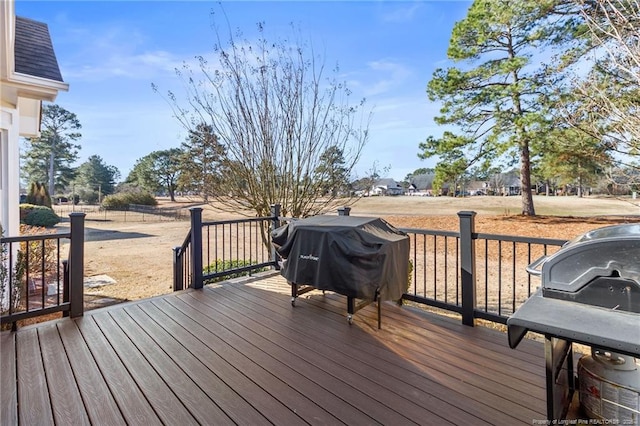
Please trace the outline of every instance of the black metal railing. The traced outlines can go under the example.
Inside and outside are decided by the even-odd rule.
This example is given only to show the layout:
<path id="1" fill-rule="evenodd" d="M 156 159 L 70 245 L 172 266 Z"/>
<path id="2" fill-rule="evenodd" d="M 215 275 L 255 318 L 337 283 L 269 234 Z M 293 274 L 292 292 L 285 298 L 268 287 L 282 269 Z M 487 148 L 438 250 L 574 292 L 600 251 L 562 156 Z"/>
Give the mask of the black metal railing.
<path id="1" fill-rule="evenodd" d="M 16 329 L 17 321 L 63 311 L 64 316 L 76 317 L 83 314 L 83 304 L 84 292 L 83 285 L 84 263 L 84 213 L 70 213 L 70 231 L 63 233 L 29 235 L 1 238 L 2 251 L 0 285 L 0 304 L 2 313 L 0 319 L 1 324 L 12 324 L 12 328 Z M 68 258 L 63 258 L 63 252 L 65 248 L 68 243 Z"/>
<path id="2" fill-rule="evenodd" d="M 525 269 L 531 262 L 543 255 L 551 254 L 567 241 L 564 240 L 475 233 L 475 211 L 460 211 L 459 215 L 459 231 L 447 231 L 403 228 L 399 229 L 408 234 L 410 242 L 410 270 L 408 286 L 404 299 L 461 314 L 463 324 L 472 326 L 478 318 L 505 324 L 507 319 L 536 289 L 539 283 L 533 281 Z M 201 223 L 201 209 L 192 209 L 192 230 L 198 229 L 202 232 L 190 233 L 181 247 L 174 248 L 174 288 L 178 290 L 187 287 L 201 288 L 207 280 L 233 276 L 238 273 L 249 272 L 268 267 L 278 267 L 278 259 L 274 249 L 268 250 L 270 231 L 289 218 L 279 217 L 279 206 L 275 205 L 271 217 Z M 338 215 L 350 215 L 350 207 L 338 208 Z"/>
<path id="3" fill-rule="evenodd" d="M 533 281 L 525 269 L 531 262 L 541 256 L 550 254 L 564 244 L 566 240 L 475 233 L 475 212 L 459 212 L 460 232 L 411 229 L 400 228 L 410 236 L 411 248 L 410 254 L 412 267 L 411 280 L 405 299 L 461 314 L 463 323 L 472 326 L 477 318 L 505 324 L 507 319 L 536 289 L 539 283 Z"/>
<path id="4" fill-rule="evenodd" d="M 506 319 L 512 314 L 530 297 L 540 284 L 538 277 L 533 279 L 526 271 L 526 267 L 539 257 L 556 252 L 567 240 L 486 234 L 477 234 L 473 236 L 476 241 L 476 285 L 478 299 L 475 313 L 476 317 L 506 324 Z"/>
<path id="5" fill-rule="evenodd" d="M 191 229 L 181 246 L 174 248 L 174 290 L 181 290 L 188 287 L 201 289 L 204 284 L 241 275 L 249 275 L 268 268 L 278 268 L 278 261 L 270 242 L 270 232 L 280 224 L 279 206 L 273 205 L 272 210 L 273 216 L 232 220 L 202 222 L 202 208 L 191 208 Z"/>

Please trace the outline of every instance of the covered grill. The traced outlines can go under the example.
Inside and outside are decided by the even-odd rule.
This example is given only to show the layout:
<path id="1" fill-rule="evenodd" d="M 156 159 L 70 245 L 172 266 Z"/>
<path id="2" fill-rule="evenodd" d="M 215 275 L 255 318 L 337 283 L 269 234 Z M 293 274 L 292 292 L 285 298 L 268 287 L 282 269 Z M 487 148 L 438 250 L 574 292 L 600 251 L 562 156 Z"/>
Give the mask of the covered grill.
<path id="1" fill-rule="evenodd" d="M 591 346 L 594 354 L 605 354 L 627 364 L 628 370 L 637 370 L 633 357 L 640 358 L 640 223 L 601 228 L 587 233 L 567 243 L 553 255 L 539 259 L 526 268 L 530 274 L 541 276 L 541 288 L 524 303 L 507 321 L 509 345 L 515 349 L 528 330 L 544 334 L 547 377 L 547 413 L 549 420 L 564 419 L 570 406 L 577 383 L 574 375 L 572 346 L 573 342 Z M 620 388 L 629 394 L 628 406 L 620 405 L 620 413 L 637 420 L 640 397 L 633 389 L 640 389 L 640 382 L 633 386 Z M 632 376 L 632 382 L 638 381 L 637 376 Z"/>
<path id="2" fill-rule="evenodd" d="M 376 300 L 399 300 L 407 289 L 409 254 L 409 239 L 406 234 L 398 230 L 380 218 L 347 216 L 325 216 L 321 215 L 291 222 L 273 231 L 272 240 L 279 255 L 285 260 L 280 273 L 292 284 L 292 305 L 297 296 L 311 289 L 330 290 L 348 297 L 348 318 L 351 323 L 352 316 L 363 304 L 355 306 L 354 299 L 362 299 L 365 305 Z"/>

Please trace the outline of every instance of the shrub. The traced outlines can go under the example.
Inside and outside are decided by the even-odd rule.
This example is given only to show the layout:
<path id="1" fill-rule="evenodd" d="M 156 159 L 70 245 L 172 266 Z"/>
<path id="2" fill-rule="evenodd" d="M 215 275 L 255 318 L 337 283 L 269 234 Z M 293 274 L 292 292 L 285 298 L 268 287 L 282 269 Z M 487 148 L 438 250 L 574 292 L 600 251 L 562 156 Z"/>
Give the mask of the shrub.
<path id="1" fill-rule="evenodd" d="M 51 198 L 45 185 L 38 182 L 32 182 L 30 185 L 28 194 L 26 196 L 26 202 L 30 204 L 51 207 L 52 203 Z"/>
<path id="2" fill-rule="evenodd" d="M 252 265 L 251 261 L 243 260 L 222 260 L 218 259 L 206 267 L 203 268 L 203 274 L 227 271 Z M 236 278 L 250 275 L 249 271 L 245 271 L 243 272 L 234 272 L 223 276 L 205 280 L 205 284 L 210 284 L 224 281 L 228 279 Z M 256 269 L 251 271 L 251 273 L 261 272 L 267 270 L 267 267 Z"/>
<path id="3" fill-rule="evenodd" d="M 126 209 L 131 204 L 135 204 L 151 206 L 157 206 L 157 201 L 151 193 L 144 191 L 136 191 L 134 192 L 122 192 L 106 196 L 102 203 L 102 207 L 113 209 Z"/>
<path id="4" fill-rule="evenodd" d="M 32 226 L 51 227 L 59 223 L 61 219 L 57 215 L 50 207 L 28 204 L 20 204 L 20 218 L 22 223 Z"/>

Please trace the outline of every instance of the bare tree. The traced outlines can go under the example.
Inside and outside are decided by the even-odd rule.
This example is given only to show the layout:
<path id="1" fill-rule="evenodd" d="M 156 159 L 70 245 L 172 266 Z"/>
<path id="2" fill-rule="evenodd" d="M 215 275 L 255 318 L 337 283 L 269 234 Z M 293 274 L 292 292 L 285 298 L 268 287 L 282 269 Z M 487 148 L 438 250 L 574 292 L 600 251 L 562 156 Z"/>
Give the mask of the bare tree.
<path id="1" fill-rule="evenodd" d="M 591 56 L 594 60 L 594 66 L 587 77 L 580 80 L 575 86 L 573 102 L 569 102 L 564 109 L 564 119 L 570 124 L 607 144 L 609 152 L 617 153 L 616 157 L 629 165 L 637 162 L 640 143 L 640 0 L 577 0 L 581 7 L 581 15 L 587 25 L 592 38 Z"/>
<path id="2" fill-rule="evenodd" d="M 264 25 L 259 23 L 257 41 L 246 40 L 239 31 L 233 34 L 229 30 L 229 41 L 223 44 L 220 30 L 214 24 L 216 41 L 216 62 L 211 64 L 201 56 L 197 72 L 187 66 L 177 72 L 184 84 L 187 100 L 182 102 L 170 91 L 168 97 L 175 116 L 191 132 L 204 123 L 211 127 L 224 151 L 219 168 L 221 175 L 216 188 L 209 188 L 208 197 L 220 209 L 237 212 L 252 212 L 259 216 L 268 216 L 271 204 L 281 203 L 283 215 L 302 217 L 326 211 L 350 200 L 337 199 L 338 191 L 327 191 L 332 175 L 316 173 L 323 162 L 323 153 L 333 151 L 342 153 L 344 173 L 350 175 L 367 140 L 370 114 L 363 111 L 364 99 L 354 104 L 350 102 L 351 91 L 337 79 L 337 68 L 327 77 L 324 63 L 309 45 L 301 41 L 299 35 L 268 41 Z"/>

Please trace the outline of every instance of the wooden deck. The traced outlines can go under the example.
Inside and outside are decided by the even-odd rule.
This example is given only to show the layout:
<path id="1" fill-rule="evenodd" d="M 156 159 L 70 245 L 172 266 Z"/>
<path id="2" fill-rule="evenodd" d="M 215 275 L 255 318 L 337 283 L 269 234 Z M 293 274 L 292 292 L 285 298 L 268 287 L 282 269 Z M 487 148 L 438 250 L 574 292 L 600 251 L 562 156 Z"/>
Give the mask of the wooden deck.
<path id="1" fill-rule="evenodd" d="M 506 334 L 483 327 L 464 327 L 456 320 L 389 303 L 383 304 L 383 329 L 378 331 L 374 305 L 356 313 L 352 326 L 346 322 L 346 298 L 335 294 L 309 293 L 291 307 L 287 284 L 278 276 L 270 276 L 248 284 L 229 283 L 86 312 L 83 318 L 57 320 L 1 334 L 1 425 L 59 424 L 207 425 L 386 424 L 531 425 L 533 420 L 545 419 L 544 362 L 543 345 L 527 340 L 515 350 L 508 349 Z"/>

